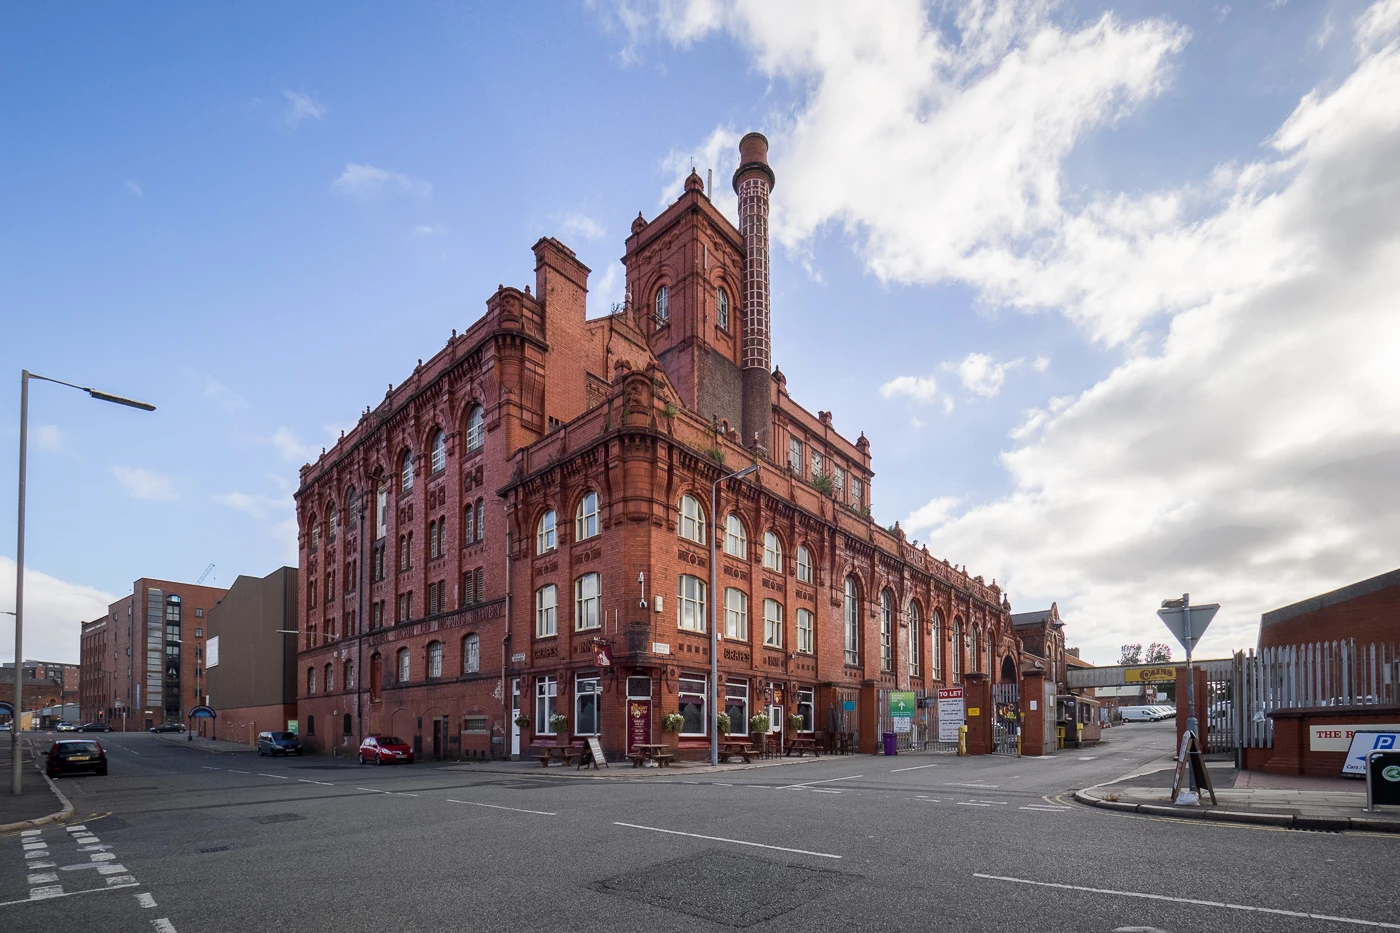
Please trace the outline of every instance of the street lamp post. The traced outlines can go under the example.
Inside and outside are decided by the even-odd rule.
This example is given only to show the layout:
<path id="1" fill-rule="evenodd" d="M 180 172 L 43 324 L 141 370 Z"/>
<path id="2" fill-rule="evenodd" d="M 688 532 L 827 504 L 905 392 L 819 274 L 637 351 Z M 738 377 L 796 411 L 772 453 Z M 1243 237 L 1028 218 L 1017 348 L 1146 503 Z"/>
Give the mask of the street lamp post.
<path id="1" fill-rule="evenodd" d="M 720 483 L 733 478 L 741 478 L 758 470 L 756 463 L 741 470 L 724 475 L 713 482 L 712 487 L 710 518 L 711 533 L 710 538 L 710 652 L 711 663 L 710 680 L 711 707 L 710 726 L 711 766 L 718 766 L 718 722 L 719 704 L 717 652 L 718 646 L 717 623 L 717 541 L 720 531 L 717 515 L 717 488 Z"/>
<path id="2" fill-rule="evenodd" d="M 21 370 L 21 399 L 19 453 L 15 610 L 15 668 L 14 705 L 17 718 L 22 707 L 22 636 L 27 456 L 27 420 L 29 383 L 31 379 L 59 384 L 87 392 L 91 398 L 148 411 L 154 411 L 156 406 Z M 11 756 L 12 760 L 11 791 L 14 796 L 21 795 L 22 771 L 19 729 L 13 729 L 11 737 Z"/>

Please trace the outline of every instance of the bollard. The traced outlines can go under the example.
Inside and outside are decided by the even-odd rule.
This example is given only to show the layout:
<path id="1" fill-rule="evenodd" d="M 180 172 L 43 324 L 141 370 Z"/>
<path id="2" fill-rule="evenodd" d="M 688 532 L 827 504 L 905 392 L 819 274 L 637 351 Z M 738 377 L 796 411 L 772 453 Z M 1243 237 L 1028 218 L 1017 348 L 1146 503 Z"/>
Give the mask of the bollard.
<path id="1" fill-rule="evenodd" d="M 966 745 L 967 725 L 962 725 L 958 727 L 958 741 L 957 756 L 966 756 Z"/>

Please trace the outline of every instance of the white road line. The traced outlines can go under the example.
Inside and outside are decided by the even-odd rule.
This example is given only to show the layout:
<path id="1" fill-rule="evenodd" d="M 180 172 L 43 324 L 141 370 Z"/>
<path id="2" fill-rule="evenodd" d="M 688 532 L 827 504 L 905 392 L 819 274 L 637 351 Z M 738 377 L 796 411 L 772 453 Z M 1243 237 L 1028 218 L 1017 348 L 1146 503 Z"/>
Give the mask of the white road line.
<path id="1" fill-rule="evenodd" d="M 714 786 L 734 787 L 734 785 L 730 783 L 714 782 Z"/>
<path id="2" fill-rule="evenodd" d="M 356 789 L 361 791 L 384 794 L 389 792 L 376 789 L 365 788 L 361 787 L 357 787 Z"/>
<path id="3" fill-rule="evenodd" d="M 841 794 L 842 791 L 833 789 L 813 788 L 811 792 L 813 793 L 834 794 Z"/>
<path id="4" fill-rule="evenodd" d="M 488 808 L 539 815 L 552 816 L 557 816 L 558 814 L 554 812 L 538 811 L 476 802 L 451 799 L 447 799 L 447 802 L 469 805 Z"/>
<path id="5" fill-rule="evenodd" d="M 38 829 L 32 829 L 20 832 L 21 838 L 28 837 L 37 836 L 42 834 L 42 830 Z"/>
<path id="6" fill-rule="evenodd" d="M 741 845 L 834 859 L 842 859 L 841 855 L 790 848 L 740 840 L 698 834 L 615 821 L 614 825 L 668 834 Z"/>
<path id="7" fill-rule="evenodd" d="M 80 832 L 86 830 L 86 826 L 81 824 L 67 827 L 67 830 L 70 834 Z"/>
<path id="8" fill-rule="evenodd" d="M 114 876 L 105 879 L 108 885 L 119 885 L 126 887 L 136 883 L 135 877 L 129 874 Z"/>
<path id="9" fill-rule="evenodd" d="M 939 798 L 932 798 L 921 796 L 915 799 L 925 802 L 941 803 L 943 799 Z"/>
<path id="10" fill-rule="evenodd" d="M 1060 807 L 1028 805 L 1019 807 L 1020 810 L 1030 810 L 1040 812 L 1066 812 L 1069 808 Z"/>
<path id="11" fill-rule="evenodd" d="M 1100 756 L 1082 756 L 1077 759 L 1083 761 L 1088 761 L 1095 760 Z"/>
<path id="12" fill-rule="evenodd" d="M 157 905 L 152 894 L 147 892 L 141 892 L 136 894 L 138 905 L 143 908 L 153 908 Z"/>
<path id="13" fill-rule="evenodd" d="M 805 787 L 820 784 L 856 779 L 863 777 L 863 775 L 852 775 L 854 776 L 841 777 L 781 786 L 775 789 L 788 789 Z"/>
<path id="14" fill-rule="evenodd" d="M 99 875 L 107 875 L 118 874 L 127 872 L 125 866 L 115 863 L 109 864 L 99 864 L 95 866 Z M 91 866 L 78 865 L 71 867 L 80 869 Z M 64 871 L 69 869 L 66 865 Z"/>
<path id="15" fill-rule="evenodd" d="M 57 897 L 67 897 L 108 891 L 137 886 L 134 884 L 130 885 L 124 885 L 105 888 L 96 888 L 80 891 L 68 892 L 54 896 L 54 898 L 40 898 L 37 900 L 44 900 L 53 899 Z M 23 898 L 25 899 L 14 900 L 6 902 L 0 902 L 0 907 L 4 907 L 33 902 L 35 898 Z"/>
<path id="16" fill-rule="evenodd" d="M 30 900 L 48 899 L 57 896 L 61 896 L 63 893 L 62 885 L 54 885 L 38 886 L 30 889 Z"/>
<path id="17" fill-rule="evenodd" d="M 26 882 L 30 885 L 42 885 L 58 882 L 58 876 L 56 872 L 36 872 L 28 874 Z"/>
<path id="18" fill-rule="evenodd" d="M 40 841 L 27 841 L 22 844 L 22 848 L 26 851 L 42 849 L 47 849 L 47 843 Z"/>
<path id="19" fill-rule="evenodd" d="M 291 780 L 288 777 L 279 775 L 263 773 L 258 773 L 257 777 L 258 776 L 263 776 L 277 779 L 286 780 Z"/>
<path id="20" fill-rule="evenodd" d="M 334 786 L 334 784 L 329 782 L 323 782 L 306 779 L 298 779 L 299 782 L 303 783 L 307 783 L 320 785 L 325 786 Z"/>
<path id="21" fill-rule="evenodd" d="M 106 852 L 100 852 L 90 855 L 89 857 L 91 861 L 96 862 L 115 860 L 116 857 L 114 853 Z"/>
<path id="22" fill-rule="evenodd" d="M 208 770 L 222 770 L 218 768 L 211 766 L 201 766 L 201 768 Z"/>
<path id="23" fill-rule="evenodd" d="M 1233 904 L 1222 902 L 1145 893 L 1096 888 L 977 873 L 973 873 L 973 877 L 1036 886 L 1186 904 L 1201 906 L 1311 919 L 1388 929 L 1400 930 L 1400 924 L 1341 917 L 1298 911 Z"/>
<path id="24" fill-rule="evenodd" d="M 984 803 L 976 803 L 961 801 L 956 803 L 959 805 L 971 806 L 980 807 L 986 807 L 991 805 Z"/>
<path id="25" fill-rule="evenodd" d="M 416 797 L 420 796 L 418 794 L 403 792 L 385 792 L 391 795 Z M 317 781 L 312 783 L 318 783 Z"/>
<path id="26" fill-rule="evenodd" d="M 163 918 L 152 921 L 154 929 L 159 933 L 177 933 L 176 929 L 169 919 Z"/>
<path id="27" fill-rule="evenodd" d="M 50 868 L 56 867 L 56 862 L 49 860 L 32 860 L 27 863 L 27 868 L 31 869 Z"/>
<path id="28" fill-rule="evenodd" d="M 246 775 L 251 772 L 246 771 L 231 769 L 225 769 L 231 773 L 243 774 Z"/>
<path id="29" fill-rule="evenodd" d="M 999 785 L 992 785 L 979 782 L 974 783 L 962 782 L 945 782 L 945 786 L 959 786 L 983 789 L 999 789 Z"/>
<path id="30" fill-rule="evenodd" d="M 896 773 L 908 771 L 924 769 L 939 766 L 936 764 L 929 764 L 920 766 L 892 769 L 890 773 Z"/>

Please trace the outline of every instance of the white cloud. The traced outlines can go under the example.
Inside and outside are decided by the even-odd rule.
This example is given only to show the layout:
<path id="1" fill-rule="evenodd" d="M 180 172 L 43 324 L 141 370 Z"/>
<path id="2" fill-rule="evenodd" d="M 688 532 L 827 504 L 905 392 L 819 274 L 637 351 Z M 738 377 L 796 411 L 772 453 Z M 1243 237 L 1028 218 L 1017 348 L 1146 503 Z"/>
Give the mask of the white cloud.
<path id="1" fill-rule="evenodd" d="M 325 113 L 324 105 L 309 95 L 291 90 L 283 90 L 287 103 L 283 116 L 284 123 L 288 126 L 294 127 L 307 118 L 321 120 Z"/>
<path id="2" fill-rule="evenodd" d="M 952 516 L 952 512 L 961 501 L 959 497 L 946 496 L 934 498 L 907 516 L 900 525 L 910 537 L 936 528 L 948 522 Z"/>
<path id="3" fill-rule="evenodd" d="M 295 432 L 283 425 L 277 429 L 268 441 L 277 448 L 282 457 L 289 462 L 301 464 L 313 461 L 318 455 L 315 448 L 300 441 Z"/>
<path id="4" fill-rule="evenodd" d="M 413 234 L 421 237 L 438 236 L 446 234 L 446 226 L 440 223 L 416 225 L 413 229 Z"/>
<path id="5" fill-rule="evenodd" d="M 95 588 L 58 579 L 25 566 L 24 651 L 25 658 L 74 663 L 79 662 L 80 622 L 101 618 L 118 597 Z M 15 560 L 0 556 L 0 609 L 11 612 L 14 607 Z M 0 616 L 0 630 L 7 632 L 7 637 L 0 640 L 0 660 L 13 661 L 13 646 L 11 616 Z"/>
<path id="6" fill-rule="evenodd" d="M 247 402 L 235 391 L 221 383 L 213 377 L 205 374 L 202 378 L 204 396 L 226 410 L 239 410 L 247 408 Z"/>
<path id="7" fill-rule="evenodd" d="M 882 397 L 888 399 L 898 396 L 906 396 L 919 403 L 931 403 L 938 395 L 937 383 L 933 376 L 918 377 L 912 376 L 899 376 L 880 386 L 879 391 Z"/>
<path id="8" fill-rule="evenodd" d="M 554 220 L 566 238 L 590 241 L 601 239 L 606 235 L 606 229 L 597 221 L 585 213 L 578 211 L 569 211 L 556 216 Z"/>
<path id="9" fill-rule="evenodd" d="M 999 394 L 1008 372 L 1022 365 L 1025 361 L 1019 358 L 1003 363 L 998 363 L 990 355 L 979 353 L 970 353 L 958 363 L 944 363 L 941 368 L 956 373 L 964 389 L 972 394 L 985 398 L 992 398 Z"/>
<path id="10" fill-rule="evenodd" d="M 340 190 L 360 198 L 367 198 L 387 190 L 397 190 L 419 197 L 425 197 L 431 193 L 432 185 L 428 182 L 412 178 L 404 174 L 361 163 L 347 163 L 341 175 L 332 182 L 333 186 Z"/>
<path id="11" fill-rule="evenodd" d="M 173 483 L 169 476 L 141 468 L 122 466 L 113 466 L 111 471 L 133 499 L 149 501 L 175 500 L 178 496 Z"/>
<path id="12" fill-rule="evenodd" d="M 37 425 L 29 432 L 36 449 L 51 453 L 61 452 L 63 448 L 63 434 L 56 425 Z"/>
<path id="13" fill-rule="evenodd" d="M 591 300 L 590 307 L 595 317 L 610 312 L 613 307 L 622 303 L 624 299 L 624 271 L 620 262 L 609 262 L 594 284 L 590 285 Z"/>
<path id="14" fill-rule="evenodd" d="M 1030 365 L 1035 372 L 1044 372 L 1048 370 L 1051 364 L 1050 356 L 1040 355 L 1035 358 Z"/>
<path id="15" fill-rule="evenodd" d="M 128 178 L 124 184 L 128 191 L 135 196 L 139 198 L 144 196 L 143 190 L 137 182 Z"/>
<path id="16" fill-rule="evenodd" d="M 1167 191 L 1077 191 L 1071 205 L 1061 195 L 1062 162 L 1078 141 L 1164 91 L 1187 32 L 1162 19 L 1128 23 L 1110 15 L 1087 25 L 1060 26 L 1049 3 L 984 2 L 952 5 L 955 28 L 941 33 L 923 4 L 890 2 L 873 15 L 864 6 L 734 2 L 651 25 L 686 42 L 721 28 L 745 44 L 755 69 L 802 92 L 789 117 L 770 130 L 775 168 L 774 231 L 780 242 L 802 251 L 828 226 L 842 229 L 878 278 L 905 283 L 961 282 L 988 304 L 1063 314 L 1091 340 L 1119 349 L 1123 362 L 1096 386 L 1028 413 L 1002 457 L 1013 491 L 938 525 L 929 546 L 1006 583 L 1017 609 L 1060 602 L 1071 640 L 1099 662 L 1116 660 L 1119 644 L 1162 636 L 1153 611 L 1162 598 L 1183 592 L 1224 605 L 1201 650 L 1216 655 L 1255 640 L 1259 612 L 1395 567 L 1394 530 L 1400 519 L 1392 478 L 1400 473 L 1400 370 L 1400 175 L 1400 44 L 1385 41 L 1398 0 L 1374 4 L 1356 22 L 1358 65 L 1302 98 L 1259 157 L 1224 164 L 1209 176 Z M 901 376 L 889 393 L 912 394 L 918 380 Z M 1149 324 L 1166 334 L 1161 341 L 1144 338 Z"/>
<path id="17" fill-rule="evenodd" d="M 708 179 L 712 169 L 714 182 L 709 195 L 714 206 L 733 222 L 737 223 L 737 200 L 729 181 L 737 167 L 737 147 L 742 134 L 727 126 L 721 126 L 712 131 L 708 137 L 696 147 L 688 150 L 672 149 L 662 161 L 662 168 L 672 179 L 660 194 L 659 205 L 664 207 L 676 201 L 684 192 L 684 182 L 694 168 L 702 178 Z"/>

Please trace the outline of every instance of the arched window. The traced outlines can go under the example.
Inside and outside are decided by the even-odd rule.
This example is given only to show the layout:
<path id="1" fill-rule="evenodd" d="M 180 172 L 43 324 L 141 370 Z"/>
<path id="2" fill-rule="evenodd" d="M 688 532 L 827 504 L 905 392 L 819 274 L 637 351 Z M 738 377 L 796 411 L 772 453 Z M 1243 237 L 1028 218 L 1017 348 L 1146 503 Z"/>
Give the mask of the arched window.
<path id="1" fill-rule="evenodd" d="M 746 641 L 748 637 L 748 595 L 738 588 L 726 588 L 724 594 L 724 638 L 733 640 Z"/>
<path id="2" fill-rule="evenodd" d="M 339 520 L 337 508 L 333 505 L 329 508 L 328 519 L 328 538 L 332 543 L 336 540 L 339 529 Z"/>
<path id="3" fill-rule="evenodd" d="M 352 717 L 350 713 L 345 713 L 343 716 L 343 734 L 349 736 L 352 732 Z"/>
<path id="4" fill-rule="evenodd" d="M 969 654 L 968 661 L 969 671 L 982 671 L 980 650 L 981 632 L 980 626 L 974 624 L 967 634 Z"/>
<path id="5" fill-rule="evenodd" d="M 576 631 L 599 628 L 601 624 L 601 577 L 599 573 L 590 573 L 580 576 L 575 583 L 575 609 L 574 622 Z"/>
<path id="6" fill-rule="evenodd" d="M 446 449 L 446 436 L 443 430 L 439 429 L 434 432 L 430 445 L 431 455 L 431 471 L 435 474 L 442 471 L 445 467 L 447 454 Z"/>
<path id="7" fill-rule="evenodd" d="M 781 648 L 783 643 L 783 608 L 782 604 L 772 599 L 765 599 L 763 607 L 764 621 L 764 645 Z"/>
<path id="8" fill-rule="evenodd" d="M 941 612 L 935 608 L 931 615 L 931 672 L 934 678 L 941 678 L 941 669 L 943 634 L 943 623 Z"/>
<path id="9" fill-rule="evenodd" d="M 678 532 L 681 536 L 699 544 L 704 544 L 706 540 L 705 533 L 705 517 L 698 500 L 688 494 L 681 496 L 678 506 L 679 515 Z"/>
<path id="10" fill-rule="evenodd" d="M 315 736 L 315 719 L 314 715 L 309 715 L 307 718 L 307 735 L 311 736 Z"/>
<path id="11" fill-rule="evenodd" d="M 717 321 L 719 327 L 727 332 L 730 328 L 730 312 L 728 295 L 723 287 L 718 287 L 716 295 Z"/>
<path id="12" fill-rule="evenodd" d="M 799 546 L 796 553 L 797 575 L 798 581 L 810 584 L 814 583 L 814 574 L 810 551 L 804 546 Z"/>
<path id="13" fill-rule="evenodd" d="M 383 667 L 383 657 L 377 652 L 371 656 L 370 679 L 369 686 L 371 703 L 380 701 L 384 678 Z"/>
<path id="14" fill-rule="evenodd" d="M 434 640 L 428 644 L 426 656 L 427 678 L 440 678 L 442 673 L 442 662 L 443 654 L 441 641 Z"/>
<path id="15" fill-rule="evenodd" d="M 484 409 L 479 405 L 473 407 L 468 417 L 466 436 L 466 448 L 468 452 L 475 451 L 481 448 L 484 442 L 485 425 L 484 420 Z"/>
<path id="16" fill-rule="evenodd" d="M 401 493 L 408 493 L 412 490 L 414 479 L 412 457 L 408 451 L 405 451 L 402 456 L 400 466 L 401 488 Z"/>
<path id="17" fill-rule="evenodd" d="M 962 638 L 962 623 L 960 617 L 955 617 L 952 624 L 951 635 L 951 671 L 954 677 L 960 677 L 962 669 L 962 657 L 963 653 Z"/>
<path id="18" fill-rule="evenodd" d="M 852 574 L 845 577 L 843 606 L 844 624 L 844 660 L 847 665 L 857 665 L 859 661 L 859 613 L 858 582 Z"/>
<path id="19" fill-rule="evenodd" d="M 333 675 L 333 664 L 327 663 L 324 668 L 324 675 L 325 679 L 324 688 L 324 692 L 329 693 L 334 690 Z"/>
<path id="20" fill-rule="evenodd" d="M 353 678 L 354 674 L 353 662 L 347 661 L 343 663 L 342 676 L 342 683 L 343 689 L 349 690 L 354 689 L 354 682 Z"/>
<path id="21" fill-rule="evenodd" d="M 726 517 L 724 547 L 725 553 L 746 560 L 747 558 L 747 534 L 741 519 L 735 514 L 731 513 Z"/>
<path id="22" fill-rule="evenodd" d="M 463 673 L 473 673 L 479 671 L 480 659 L 480 639 L 478 634 L 473 633 L 466 636 L 463 640 Z"/>
<path id="23" fill-rule="evenodd" d="M 764 538 L 764 553 L 763 562 L 764 568 L 779 573 L 783 573 L 783 556 L 781 543 L 777 535 L 771 531 L 767 531 Z"/>
<path id="24" fill-rule="evenodd" d="M 316 690 L 316 670 L 314 666 L 308 668 L 306 674 L 306 695 L 313 695 Z"/>
<path id="25" fill-rule="evenodd" d="M 551 508 L 542 515 L 537 526 L 537 554 L 542 554 L 555 549 L 557 545 L 556 522 L 556 512 Z"/>
<path id="26" fill-rule="evenodd" d="M 557 588 L 555 584 L 548 584 L 536 590 L 536 637 L 543 637 L 551 636 L 557 634 Z"/>
<path id="27" fill-rule="evenodd" d="M 589 492 L 581 500 L 576 511 L 575 534 L 575 540 L 583 540 L 595 536 L 599 533 L 598 522 L 598 495 L 594 492 Z"/>
<path id="28" fill-rule="evenodd" d="M 310 544 L 310 551 L 314 553 L 318 550 L 320 538 L 320 524 L 314 514 L 310 518 L 309 524 Z"/>
<path id="29" fill-rule="evenodd" d="M 439 547 L 439 526 L 435 519 L 429 523 L 429 544 L 430 558 L 435 559 L 440 556 Z"/>
<path id="30" fill-rule="evenodd" d="M 484 499 L 479 497 L 476 501 L 476 541 L 484 541 L 484 536 L 485 520 Z"/>
<path id="31" fill-rule="evenodd" d="M 908 608 L 909 630 L 909 672 L 912 677 L 920 676 L 921 670 L 920 645 L 922 630 L 921 616 L 918 603 L 911 600 Z"/>
<path id="32" fill-rule="evenodd" d="M 409 681 L 411 660 L 410 652 L 408 648 L 401 648 L 397 653 L 398 682 L 405 683 Z"/>
<path id="33" fill-rule="evenodd" d="M 464 507 L 463 518 L 463 545 L 471 544 L 475 539 L 475 512 L 473 504 L 469 503 Z"/>
<path id="34" fill-rule="evenodd" d="M 881 669 L 887 671 L 893 670 L 894 597 L 889 590 L 883 590 L 880 595 L 880 611 Z"/>
<path id="35" fill-rule="evenodd" d="M 655 322 L 658 327 L 667 326 L 669 319 L 669 300 L 668 287 L 664 285 L 658 289 L 655 299 Z"/>

